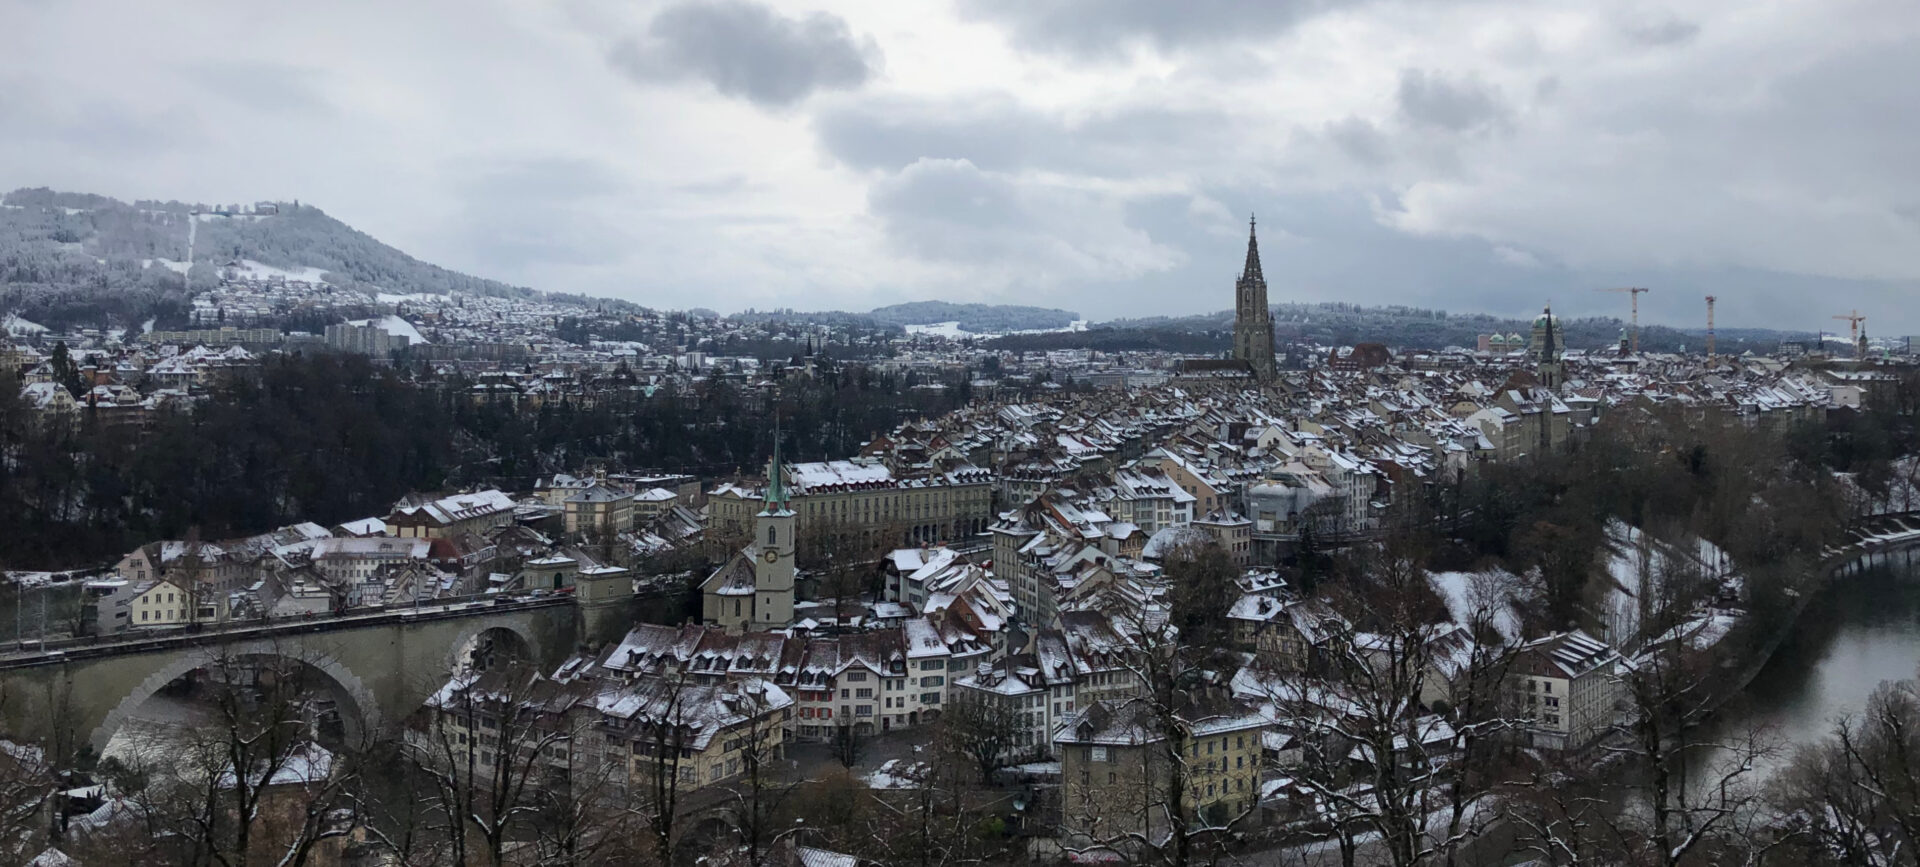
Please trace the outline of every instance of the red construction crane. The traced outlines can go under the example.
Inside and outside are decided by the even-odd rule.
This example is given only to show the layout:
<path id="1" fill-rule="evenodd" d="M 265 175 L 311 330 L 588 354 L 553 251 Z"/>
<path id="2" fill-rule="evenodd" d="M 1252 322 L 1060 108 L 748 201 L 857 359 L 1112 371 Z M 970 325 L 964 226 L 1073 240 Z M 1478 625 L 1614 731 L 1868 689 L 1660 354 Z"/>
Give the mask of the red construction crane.
<path id="1" fill-rule="evenodd" d="M 1631 336 L 1631 351 L 1637 355 L 1639 348 L 1639 332 L 1637 318 L 1637 300 L 1639 294 L 1647 292 L 1649 288 L 1639 287 L 1622 287 L 1620 288 L 1603 288 L 1595 291 L 1622 293 L 1630 293 L 1631 302 L 1631 323 L 1632 327 Z"/>
<path id="2" fill-rule="evenodd" d="M 1851 326 L 1850 339 L 1850 344 L 1853 348 L 1856 358 L 1862 355 L 1859 349 L 1859 334 L 1861 325 L 1867 318 L 1858 314 L 1857 309 L 1846 315 L 1834 315 L 1834 319 L 1849 321 Z"/>
<path id="3" fill-rule="evenodd" d="M 1707 356 L 1710 363 L 1715 359 L 1715 340 L 1714 307 L 1717 297 L 1708 294 L 1705 298 L 1707 306 L 1707 332 L 1706 336 L 1707 346 Z"/>

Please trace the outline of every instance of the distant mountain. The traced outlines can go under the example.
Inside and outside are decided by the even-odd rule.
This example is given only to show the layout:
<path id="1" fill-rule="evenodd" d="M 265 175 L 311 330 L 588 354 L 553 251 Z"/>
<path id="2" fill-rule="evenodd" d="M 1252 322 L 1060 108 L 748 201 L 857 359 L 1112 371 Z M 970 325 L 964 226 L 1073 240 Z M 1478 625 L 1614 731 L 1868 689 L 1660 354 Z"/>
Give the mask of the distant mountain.
<path id="1" fill-rule="evenodd" d="M 129 204 L 108 197 L 39 189 L 19 189 L 0 197 L 0 309 L 55 328 L 86 326 L 130 326 L 152 318 L 169 325 L 183 320 L 192 294 L 216 285 L 220 266 L 239 259 L 259 264 L 255 271 L 305 272 L 341 288 L 377 289 L 398 294 L 459 292 L 464 294 L 517 298 L 543 297 L 533 290 L 465 274 L 423 262 L 350 227 L 313 206 L 292 202 L 222 205 L 140 201 Z M 597 305 L 626 303 L 548 294 L 550 300 Z M 194 223 L 192 265 L 187 264 L 190 223 Z"/>

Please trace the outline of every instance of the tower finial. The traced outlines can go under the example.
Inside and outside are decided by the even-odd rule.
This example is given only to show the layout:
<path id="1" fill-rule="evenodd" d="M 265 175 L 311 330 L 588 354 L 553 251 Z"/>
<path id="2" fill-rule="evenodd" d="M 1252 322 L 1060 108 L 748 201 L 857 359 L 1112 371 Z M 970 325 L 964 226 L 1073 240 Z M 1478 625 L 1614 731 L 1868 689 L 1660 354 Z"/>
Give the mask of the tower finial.
<path id="1" fill-rule="evenodd" d="M 1257 246 L 1256 222 L 1250 213 L 1249 230 L 1249 242 L 1241 280 L 1246 281 L 1259 281 L 1264 282 Z"/>

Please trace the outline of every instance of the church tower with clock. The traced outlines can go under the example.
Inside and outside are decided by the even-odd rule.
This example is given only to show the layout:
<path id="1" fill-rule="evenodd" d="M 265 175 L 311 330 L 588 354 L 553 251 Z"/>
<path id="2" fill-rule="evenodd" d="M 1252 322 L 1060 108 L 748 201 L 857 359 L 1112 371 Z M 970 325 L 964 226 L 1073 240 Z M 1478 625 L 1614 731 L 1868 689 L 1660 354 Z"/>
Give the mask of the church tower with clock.
<path id="1" fill-rule="evenodd" d="M 778 429 L 761 511 L 756 515 L 753 538 L 701 583 L 703 622 L 724 628 L 730 634 L 781 629 L 790 625 L 794 614 L 796 575 L 796 514 L 791 507 L 784 466 L 780 460 Z"/>
<path id="2" fill-rule="evenodd" d="M 757 629 L 774 629 L 789 626 L 793 616 L 796 576 L 795 553 L 796 514 L 791 508 L 776 430 L 776 436 L 762 510 L 756 516 L 756 545 L 759 559 L 754 563 L 755 588 L 754 621 L 752 626 Z"/>

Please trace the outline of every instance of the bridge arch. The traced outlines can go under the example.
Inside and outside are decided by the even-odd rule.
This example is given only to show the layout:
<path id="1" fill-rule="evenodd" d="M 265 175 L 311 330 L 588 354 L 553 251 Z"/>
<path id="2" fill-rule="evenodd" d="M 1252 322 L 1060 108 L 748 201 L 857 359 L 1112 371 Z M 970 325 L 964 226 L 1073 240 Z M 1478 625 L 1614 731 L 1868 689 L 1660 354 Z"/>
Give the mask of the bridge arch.
<path id="1" fill-rule="evenodd" d="M 263 657 L 286 659 L 323 674 L 331 697 L 336 702 L 348 740 L 356 740 L 367 732 L 378 731 L 382 724 L 379 705 L 373 693 L 361 679 L 331 655 L 296 652 L 270 642 L 249 642 L 244 644 L 198 648 L 171 657 L 113 706 L 89 735 L 88 740 L 96 755 L 104 752 L 112 738 L 143 704 L 170 684 L 196 670 L 238 658 Z"/>
<path id="2" fill-rule="evenodd" d="M 466 626 L 458 634 L 458 639 L 451 644 L 447 660 L 446 676 L 465 669 L 473 663 L 476 652 L 492 657 L 502 652 L 511 658 L 529 660 L 536 659 L 539 645 L 533 635 L 515 618 L 508 617 L 483 621 Z"/>

